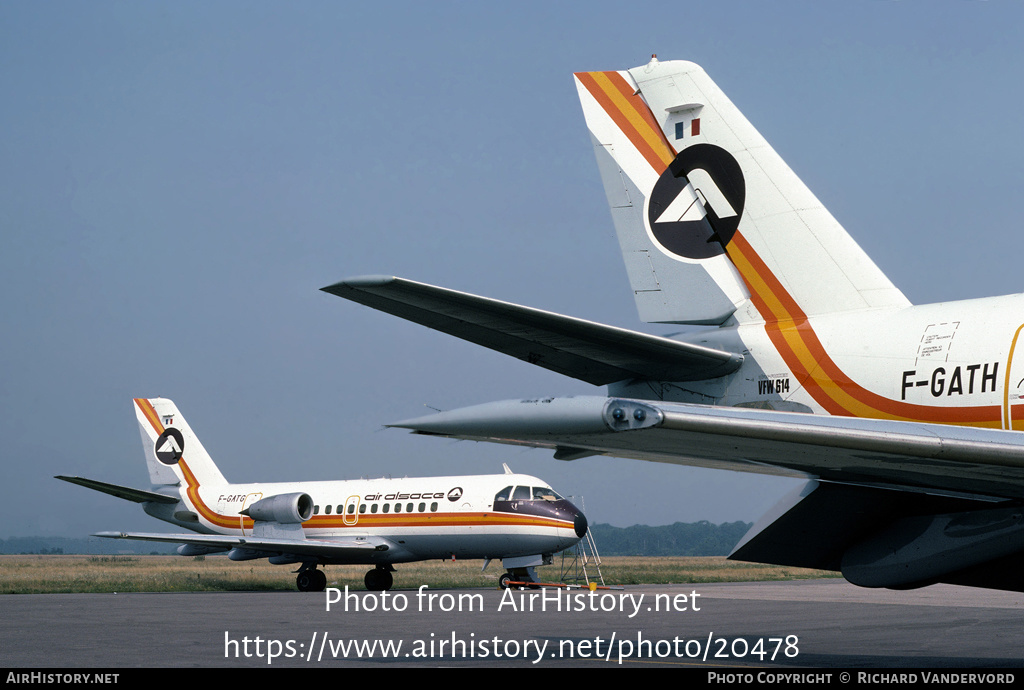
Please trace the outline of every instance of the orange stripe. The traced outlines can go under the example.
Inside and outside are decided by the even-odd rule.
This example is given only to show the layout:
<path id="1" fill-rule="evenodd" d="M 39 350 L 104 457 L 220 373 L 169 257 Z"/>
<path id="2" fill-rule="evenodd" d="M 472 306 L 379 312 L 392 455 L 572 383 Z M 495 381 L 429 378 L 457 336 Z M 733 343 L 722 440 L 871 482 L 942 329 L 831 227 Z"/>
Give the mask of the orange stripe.
<path id="1" fill-rule="evenodd" d="M 342 516 L 319 515 L 302 524 L 306 527 L 320 529 L 334 528 L 419 527 L 505 526 L 522 526 L 529 527 L 538 526 L 572 528 L 573 522 L 537 516 L 520 516 L 501 513 L 475 513 L 388 514 L 360 514 L 358 523 L 352 524 L 345 524 Z"/>
<path id="2" fill-rule="evenodd" d="M 204 502 L 199 492 L 200 485 L 184 456 L 177 463 L 183 474 L 186 484 L 186 494 L 192 504 L 203 518 L 217 526 L 232 529 L 239 529 L 239 516 L 228 516 L 219 514 Z M 159 416 L 148 399 L 135 399 L 135 403 L 139 406 L 159 437 L 165 430 Z M 250 529 L 254 526 L 252 519 L 242 516 L 241 529 Z"/>
<path id="3" fill-rule="evenodd" d="M 134 399 L 134 401 L 144 414 L 156 431 L 158 436 L 163 433 L 164 429 L 155 410 L 147 399 Z"/>
<path id="4" fill-rule="evenodd" d="M 619 72 L 606 72 L 601 74 L 618 93 L 612 95 L 614 100 L 624 102 L 623 112 L 627 115 L 636 128 L 639 134 L 659 156 L 664 166 L 670 165 L 674 159 L 677 153 L 665 137 L 664 133 L 649 107 L 636 90 L 626 80 Z"/>
<path id="5" fill-rule="evenodd" d="M 618 72 L 592 72 L 575 74 L 638 151 L 659 174 L 671 163 L 675 156 L 675 152 L 668 143 L 653 117 L 649 109 L 639 96 L 634 94 L 632 89 Z"/>
<path id="6" fill-rule="evenodd" d="M 861 387 L 848 377 L 828 354 L 799 306 L 738 231 L 728 246 L 728 253 L 748 288 L 755 306 L 766 320 L 766 332 L 797 380 L 824 410 L 835 415 L 993 427 L 1001 427 L 999 406 L 943 407 L 915 404 L 892 400 Z"/>
<path id="7" fill-rule="evenodd" d="M 824 410 L 835 415 L 944 423 L 999 428 L 1002 424 L 1003 406 L 941 407 L 915 404 L 892 400 L 861 387 L 847 376 L 828 354 L 800 306 L 741 234 L 737 232 L 726 248 L 727 254 L 741 275 L 755 307 L 766 321 L 766 333 L 799 383 Z M 576 73 L 578 78 L 657 174 L 661 176 L 676 154 L 647 105 L 618 72 Z"/>

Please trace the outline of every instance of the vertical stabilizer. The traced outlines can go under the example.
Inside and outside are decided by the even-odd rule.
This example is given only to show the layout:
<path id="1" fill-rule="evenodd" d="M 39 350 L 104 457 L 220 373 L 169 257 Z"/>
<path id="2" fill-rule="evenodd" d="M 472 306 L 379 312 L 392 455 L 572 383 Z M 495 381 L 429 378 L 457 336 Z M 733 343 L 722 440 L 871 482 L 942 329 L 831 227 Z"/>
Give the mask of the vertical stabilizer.
<path id="1" fill-rule="evenodd" d="M 186 485 L 192 487 L 203 485 L 223 484 L 227 482 L 172 401 L 167 399 L 157 398 L 153 399 L 134 399 L 136 413 L 151 480 L 154 485 Z"/>
<path id="2" fill-rule="evenodd" d="M 628 71 L 576 73 L 576 83 L 640 315 L 647 322 L 721 324 L 735 313 L 738 320 L 776 321 L 838 311 L 909 306 L 907 301 L 699 66 L 686 61 L 652 62 Z"/>

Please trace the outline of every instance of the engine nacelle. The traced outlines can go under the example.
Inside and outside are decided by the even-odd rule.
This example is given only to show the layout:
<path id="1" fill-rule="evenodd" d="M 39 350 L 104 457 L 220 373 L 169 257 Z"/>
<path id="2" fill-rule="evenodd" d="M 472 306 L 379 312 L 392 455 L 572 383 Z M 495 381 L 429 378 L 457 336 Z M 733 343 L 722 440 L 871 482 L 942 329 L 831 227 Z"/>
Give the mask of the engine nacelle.
<path id="1" fill-rule="evenodd" d="M 283 524 L 292 524 L 305 522 L 311 518 L 313 513 L 313 499 L 306 493 L 300 492 L 296 493 L 276 495 L 259 500 L 241 512 L 256 521 L 273 522 Z"/>
<path id="2" fill-rule="evenodd" d="M 215 546 L 209 546 L 197 544 L 183 544 L 177 548 L 177 554 L 184 556 L 198 556 L 224 552 L 229 550 L 227 547 Z"/>

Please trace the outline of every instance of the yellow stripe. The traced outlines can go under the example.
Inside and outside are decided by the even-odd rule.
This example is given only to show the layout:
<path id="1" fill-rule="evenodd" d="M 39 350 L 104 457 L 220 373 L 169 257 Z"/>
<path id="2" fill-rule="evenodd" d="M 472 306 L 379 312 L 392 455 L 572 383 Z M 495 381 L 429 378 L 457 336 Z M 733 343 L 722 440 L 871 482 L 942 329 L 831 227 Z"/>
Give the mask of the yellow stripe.
<path id="1" fill-rule="evenodd" d="M 1018 338 L 1022 330 L 1024 330 L 1024 324 L 1022 324 L 1014 334 L 1007 360 L 1004 387 L 1003 420 L 1002 428 L 1013 430 L 1013 424 L 1011 408 L 1009 402 L 1009 394 L 1011 382 L 1011 367 L 1014 353 Z"/>
<path id="2" fill-rule="evenodd" d="M 673 156 L 666 149 L 660 137 L 654 135 L 648 124 L 635 108 L 618 90 L 604 73 L 594 73 L 595 81 L 653 151 L 662 161 L 666 167 L 672 162 Z"/>

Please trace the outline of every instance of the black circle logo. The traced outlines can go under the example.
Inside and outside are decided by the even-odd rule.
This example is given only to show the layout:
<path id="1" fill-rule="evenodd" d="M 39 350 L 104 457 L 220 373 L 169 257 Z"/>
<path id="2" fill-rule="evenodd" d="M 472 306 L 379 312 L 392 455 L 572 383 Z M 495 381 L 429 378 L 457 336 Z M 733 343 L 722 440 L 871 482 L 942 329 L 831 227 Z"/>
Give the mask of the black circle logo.
<path id="1" fill-rule="evenodd" d="M 739 164 L 729 152 L 719 146 L 703 143 L 684 148 L 660 177 L 650 194 L 647 217 L 650 229 L 658 243 L 668 252 L 688 259 L 704 259 L 723 254 L 726 246 L 736 232 L 742 214 L 745 197 L 745 181 Z M 699 197 L 691 205 L 692 195 L 684 191 L 690 183 Z M 707 214 L 702 214 L 699 207 Z"/>
<path id="2" fill-rule="evenodd" d="M 463 491 L 461 487 L 455 487 L 448 492 L 447 497 L 449 501 L 454 502 L 458 500 L 462 497 Z"/>
<path id="3" fill-rule="evenodd" d="M 159 437 L 155 444 L 155 453 L 158 460 L 165 465 L 173 465 L 177 464 L 183 454 L 184 446 L 184 439 L 182 434 L 177 428 L 167 428 Z"/>

